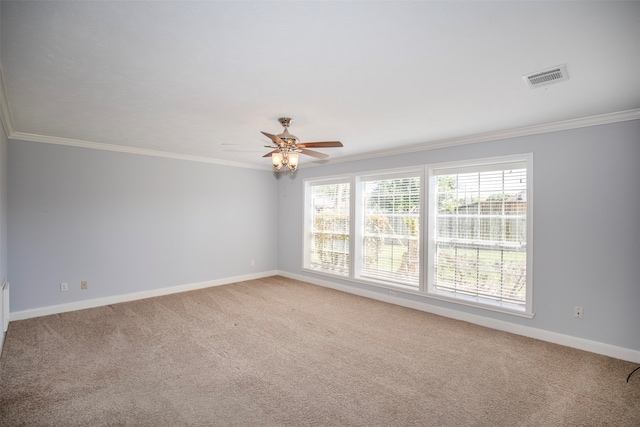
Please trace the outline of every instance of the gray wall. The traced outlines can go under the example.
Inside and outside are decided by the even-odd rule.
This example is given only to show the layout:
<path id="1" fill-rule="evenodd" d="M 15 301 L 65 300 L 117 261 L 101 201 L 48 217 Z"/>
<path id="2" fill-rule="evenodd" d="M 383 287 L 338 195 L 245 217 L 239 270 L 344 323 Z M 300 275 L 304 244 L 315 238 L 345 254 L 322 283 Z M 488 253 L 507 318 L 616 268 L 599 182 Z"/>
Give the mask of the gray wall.
<path id="1" fill-rule="evenodd" d="M 8 214 L 9 280 L 11 284 L 11 312 L 59 304 L 277 270 L 277 256 L 275 245 L 277 238 L 277 183 L 271 172 L 209 164 L 71 147 L 10 140 L 8 150 Z M 59 288 L 60 282 L 68 282 L 70 291 L 62 293 Z M 89 290 L 80 291 L 81 280 L 88 280 Z"/>
<path id="2" fill-rule="evenodd" d="M 636 309 L 640 298 L 640 198 L 638 189 L 640 182 L 640 120 L 368 160 L 315 167 L 301 166 L 295 177 L 280 175 L 277 180 L 269 172 L 151 157 L 9 140 L 8 156 L 0 155 L 0 268 L 12 285 L 12 311 L 280 269 L 303 276 L 328 279 L 302 271 L 302 186 L 303 178 L 528 152 L 534 152 L 534 272 L 534 319 L 527 319 L 412 295 L 403 297 L 452 309 L 640 351 L 640 310 Z M 336 283 L 385 294 L 383 290 L 357 283 L 330 279 Z M 1 188 L 8 158 L 8 205 Z M 584 318 L 578 321 L 571 316 L 574 305 L 584 306 Z M 68 282 L 71 289 L 66 294 L 59 291 L 59 282 Z M 89 280 L 89 291 L 79 291 L 80 280 Z"/>
<path id="3" fill-rule="evenodd" d="M 534 152 L 533 273 L 533 320 L 413 295 L 404 297 L 438 306 L 640 351 L 640 309 L 640 166 L 640 120 L 619 123 L 462 146 L 452 147 L 403 155 L 300 169 L 296 179 L 280 179 L 279 196 L 282 205 L 288 207 L 280 211 L 279 267 L 282 271 L 332 281 L 339 284 L 381 293 L 387 291 L 357 283 L 335 279 L 302 271 L 303 179 L 337 174 L 529 152 Z M 573 306 L 584 306 L 584 319 L 578 320 L 573 318 Z"/>

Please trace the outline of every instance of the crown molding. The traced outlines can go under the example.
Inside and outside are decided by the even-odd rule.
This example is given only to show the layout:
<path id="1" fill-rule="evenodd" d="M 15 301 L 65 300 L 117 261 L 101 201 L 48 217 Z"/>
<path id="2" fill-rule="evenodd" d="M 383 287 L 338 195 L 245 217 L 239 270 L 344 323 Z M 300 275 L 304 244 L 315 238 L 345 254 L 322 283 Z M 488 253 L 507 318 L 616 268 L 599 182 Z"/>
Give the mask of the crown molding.
<path id="1" fill-rule="evenodd" d="M 262 167 L 247 163 L 237 162 L 218 159 L 207 157 L 182 154 L 117 145 L 56 137 L 27 133 L 18 132 L 13 132 L 8 138 L 17 140 L 44 143 L 84 148 L 150 156 L 215 164 L 236 167 L 266 170 L 271 170 L 271 168 Z"/>
<path id="2" fill-rule="evenodd" d="M 348 156 L 330 160 L 331 163 L 341 163 L 404 154 L 462 145 L 521 137 L 601 125 L 634 120 L 640 120 L 640 109 L 633 109 L 624 111 L 611 113 L 532 126 L 477 134 L 428 142 L 404 147 L 395 148 L 391 150 L 382 150 L 359 155 Z"/>
<path id="3" fill-rule="evenodd" d="M 3 72 L 0 63 L 0 119 L 4 127 L 5 132 L 8 139 L 45 143 L 68 146 L 126 153 L 191 161 L 245 168 L 265 170 L 271 170 L 271 168 L 263 167 L 247 163 L 228 161 L 206 157 L 180 154 L 125 146 L 64 138 L 20 132 L 14 130 L 12 117 L 4 82 Z"/>
<path id="4" fill-rule="evenodd" d="M 0 65 L 0 119 L 4 127 L 7 138 L 14 133 L 13 128 L 13 123 L 5 87 L 1 64 Z"/>
<path id="5" fill-rule="evenodd" d="M 360 155 L 348 156 L 330 160 L 329 164 L 342 163 L 416 152 L 469 144 L 507 139 L 608 124 L 625 121 L 640 120 L 640 109 L 634 109 L 625 111 L 563 121 L 520 128 L 516 128 L 428 142 L 389 150 L 382 150 Z M 272 170 L 272 168 L 246 163 L 229 161 L 207 157 L 189 155 L 110 144 L 12 131 L 12 124 L 10 112 L 2 84 L 0 80 L 0 110 L 7 135 L 10 139 L 103 150 L 199 162 L 229 166 L 262 170 Z M 308 163 L 304 167 L 317 167 L 328 164 L 318 164 Z"/>
<path id="6" fill-rule="evenodd" d="M 525 127 L 477 134 L 460 137 L 438 140 L 387 150 L 381 150 L 360 155 L 347 156 L 331 160 L 327 163 L 342 163 L 416 152 L 461 145 L 500 140 L 600 125 L 640 119 L 640 109 L 633 109 L 624 111 Z M 265 167 L 247 163 L 228 161 L 207 157 L 181 154 L 102 143 L 41 135 L 14 131 L 13 122 L 5 87 L 2 69 L 0 64 L 0 118 L 4 127 L 7 138 L 19 140 L 119 152 L 167 158 L 262 170 L 272 170 L 271 166 Z M 317 164 L 309 163 L 304 167 L 317 167 L 328 164 Z"/>

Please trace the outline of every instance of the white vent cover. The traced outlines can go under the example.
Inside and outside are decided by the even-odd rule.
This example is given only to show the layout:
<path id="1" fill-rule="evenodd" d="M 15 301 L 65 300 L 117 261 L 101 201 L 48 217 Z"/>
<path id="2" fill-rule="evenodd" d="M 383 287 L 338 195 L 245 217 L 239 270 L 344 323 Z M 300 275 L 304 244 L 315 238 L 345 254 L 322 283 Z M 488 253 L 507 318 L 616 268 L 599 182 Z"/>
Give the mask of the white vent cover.
<path id="1" fill-rule="evenodd" d="M 543 70 L 523 76 L 524 81 L 531 89 L 568 80 L 569 78 L 564 64 L 559 66 Z"/>

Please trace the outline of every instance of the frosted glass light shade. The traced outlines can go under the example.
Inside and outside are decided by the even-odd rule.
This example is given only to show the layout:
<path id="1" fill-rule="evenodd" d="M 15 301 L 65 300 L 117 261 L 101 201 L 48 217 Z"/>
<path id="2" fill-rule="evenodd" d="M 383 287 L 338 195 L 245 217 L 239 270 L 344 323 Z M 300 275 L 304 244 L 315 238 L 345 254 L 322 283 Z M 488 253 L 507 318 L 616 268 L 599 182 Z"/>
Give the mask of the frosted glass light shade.
<path id="1" fill-rule="evenodd" d="M 290 169 L 294 170 L 296 169 L 298 165 L 299 155 L 296 153 L 290 153 L 288 157 L 288 162 Z"/>
<path id="2" fill-rule="evenodd" d="M 277 152 L 278 153 L 272 153 L 272 162 L 275 167 L 281 167 L 283 158 L 281 153 Z"/>

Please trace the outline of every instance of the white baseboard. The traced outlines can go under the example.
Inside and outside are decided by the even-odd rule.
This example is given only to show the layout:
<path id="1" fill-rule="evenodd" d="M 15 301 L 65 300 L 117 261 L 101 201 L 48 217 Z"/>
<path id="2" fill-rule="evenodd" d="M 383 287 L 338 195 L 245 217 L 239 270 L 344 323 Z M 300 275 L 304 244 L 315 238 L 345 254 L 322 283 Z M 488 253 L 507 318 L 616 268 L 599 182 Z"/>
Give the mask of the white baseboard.
<path id="1" fill-rule="evenodd" d="M 268 277 L 278 274 L 277 270 L 265 272 L 220 279 L 196 283 L 179 285 L 175 286 L 151 290 L 86 300 L 14 312 L 10 312 L 10 320 L 14 321 L 85 309 L 154 297 L 189 291 L 257 279 Z"/>
<path id="2" fill-rule="evenodd" d="M 526 326 L 432 305 L 427 303 L 404 299 L 398 296 L 393 297 L 380 293 L 339 284 L 330 281 L 300 275 L 284 271 L 269 271 L 259 273 L 214 280 L 113 296 L 93 299 L 26 310 L 10 313 L 10 320 L 13 321 L 55 314 L 160 296 L 257 279 L 275 275 L 279 275 L 304 282 L 418 310 L 483 326 L 498 330 L 570 347 L 640 364 L 640 351 L 630 349 Z M 0 339 L 0 352 L 2 348 L 2 339 Z"/>
<path id="3" fill-rule="evenodd" d="M 410 308 L 487 327 L 494 329 L 553 343 L 640 364 L 640 351 L 630 349 L 549 331 L 526 326 L 437 306 L 422 302 L 404 299 L 398 296 L 393 297 L 380 293 L 339 284 L 326 280 L 304 276 L 284 271 L 278 271 L 279 275 L 304 282 L 337 290 L 377 300 Z"/>

